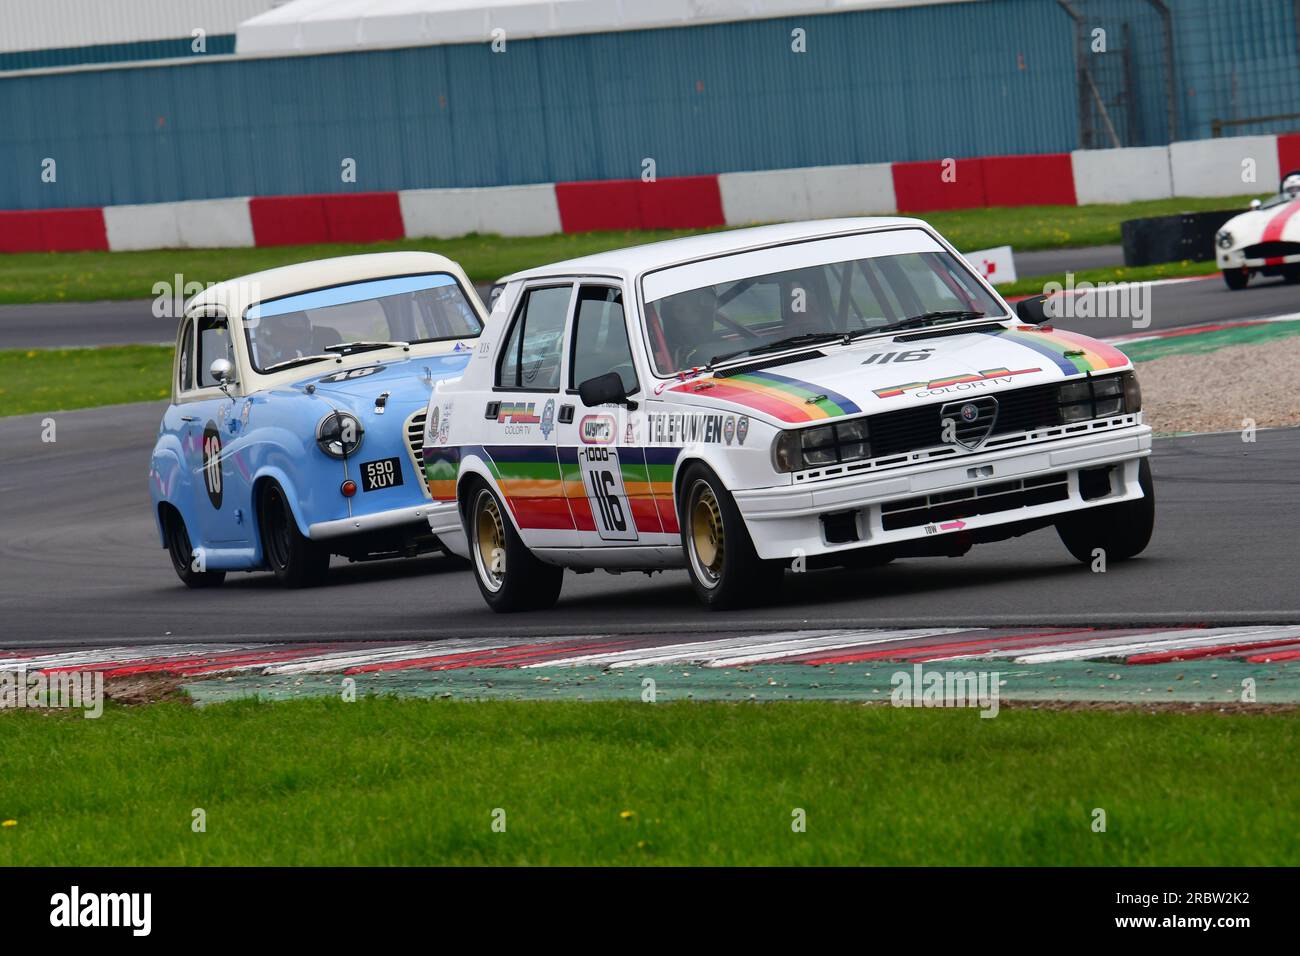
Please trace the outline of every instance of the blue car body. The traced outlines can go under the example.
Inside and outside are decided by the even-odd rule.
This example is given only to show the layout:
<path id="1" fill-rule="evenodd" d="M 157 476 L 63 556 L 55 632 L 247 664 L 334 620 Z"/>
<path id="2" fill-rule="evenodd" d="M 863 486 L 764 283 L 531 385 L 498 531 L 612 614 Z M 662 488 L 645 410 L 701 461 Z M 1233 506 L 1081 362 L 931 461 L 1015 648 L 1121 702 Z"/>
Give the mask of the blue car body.
<path id="1" fill-rule="evenodd" d="M 438 381 L 459 376 L 473 353 L 476 333 L 419 344 L 330 353 L 328 359 L 290 359 L 290 369 L 258 373 L 256 332 L 242 334 L 258 306 L 218 287 L 189 303 L 182 323 L 173 378 L 173 401 L 164 414 L 151 461 L 149 483 L 162 547 L 183 548 L 169 543 L 169 524 L 179 516 L 188 538 L 193 571 L 213 576 L 221 572 L 260 570 L 269 566 L 259 504 L 269 482 L 281 489 L 298 534 L 320 550 L 354 559 L 410 555 L 440 547 L 428 529 L 426 509 L 431 500 L 421 467 L 424 421 L 432 390 Z M 454 282 L 481 330 L 484 309 L 460 270 L 443 258 L 419 252 L 345 258 L 291 267 L 251 277 L 253 286 L 270 286 L 276 300 L 302 303 L 305 293 L 280 290 L 321 282 L 321 265 L 343 291 L 391 288 L 392 276 L 404 276 L 402 282 L 437 286 L 447 298 Z M 322 436 L 341 415 L 354 417 L 357 443 L 335 456 L 326 452 Z M 213 379 L 203 363 L 215 353 L 237 367 L 236 386 Z M 346 308 L 376 310 L 375 300 L 346 301 Z"/>

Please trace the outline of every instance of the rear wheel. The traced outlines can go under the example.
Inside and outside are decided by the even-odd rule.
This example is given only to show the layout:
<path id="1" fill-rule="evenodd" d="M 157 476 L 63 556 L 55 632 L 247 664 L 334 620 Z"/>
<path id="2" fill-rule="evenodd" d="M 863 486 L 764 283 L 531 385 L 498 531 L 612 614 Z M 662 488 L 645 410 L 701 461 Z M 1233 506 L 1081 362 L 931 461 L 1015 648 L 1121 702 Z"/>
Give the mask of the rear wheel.
<path id="1" fill-rule="evenodd" d="M 710 609 L 728 609 L 754 605 L 775 596 L 781 587 L 784 575 L 784 566 L 781 562 L 763 560 L 758 556 L 742 517 L 731 496 L 714 473 L 703 465 L 694 465 L 687 471 L 682 484 L 681 532 L 689 576 L 698 597 Z"/>
<path id="2" fill-rule="evenodd" d="M 1249 270 L 1245 268 L 1240 269 L 1224 270 L 1222 274 L 1226 285 L 1231 290 L 1237 291 L 1246 288 L 1250 278 L 1250 274 Z"/>
<path id="3" fill-rule="evenodd" d="M 164 533 L 169 554 L 176 574 L 187 587 L 198 589 L 219 586 L 224 580 L 226 572 L 199 570 L 194 569 L 197 562 L 201 568 L 201 563 L 195 554 L 183 519 L 178 512 L 169 507 L 164 511 L 163 520 Z"/>
<path id="4" fill-rule="evenodd" d="M 503 613 L 551 608 L 558 599 L 563 584 L 563 568 L 543 562 L 534 556 L 516 532 L 500 501 L 490 487 L 480 479 L 472 479 L 467 488 L 465 519 L 475 577 L 484 600 L 495 611 Z"/>
<path id="5" fill-rule="evenodd" d="M 271 482 L 265 486 L 259 501 L 259 524 L 266 563 L 281 584 L 289 588 L 311 587 L 323 583 L 328 573 L 330 555 L 328 550 L 301 534 L 284 492 L 278 484 Z"/>
<path id="6" fill-rule="evenodd" d="M 1101 549 L 1107 562 L 1123 561 L 1140 553 L 1147 547 L 1153 531 L 1155 508 L 1153 484 L 1149 462 L 1144 458 L 1140 463 L 1139 481 L 1144 495 L 1141 499 L 1074 512 L 1061 519 L 1056 525 L 1060 538 L 1073 557 L 1086 564 L 1094 561 L 1094 551 Z"/>

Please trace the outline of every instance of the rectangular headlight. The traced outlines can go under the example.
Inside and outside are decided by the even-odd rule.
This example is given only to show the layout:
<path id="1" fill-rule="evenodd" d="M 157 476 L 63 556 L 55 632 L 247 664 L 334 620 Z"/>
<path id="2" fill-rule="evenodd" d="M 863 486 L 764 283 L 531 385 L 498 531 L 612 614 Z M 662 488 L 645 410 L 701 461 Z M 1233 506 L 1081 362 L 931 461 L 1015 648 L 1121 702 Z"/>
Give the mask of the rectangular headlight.
<path id="1" fill-rule="evenodd" d="M 1141 396 L 1134 373 L 1129 372 L 1062 383 L 1057 391 L 1061 422 L 1066 424 L 1104 417 L 1108 417 L 1141 410 Z"/>
<path id="2" fill-rule="evenodd" d="M 860 460 L 871 456 L 866 418 L 859 418 L 847 422 L 782 432 L 778 436 L 773 446 L 773 464 L 777 471 L 798 471 L 804 468 Z"/>

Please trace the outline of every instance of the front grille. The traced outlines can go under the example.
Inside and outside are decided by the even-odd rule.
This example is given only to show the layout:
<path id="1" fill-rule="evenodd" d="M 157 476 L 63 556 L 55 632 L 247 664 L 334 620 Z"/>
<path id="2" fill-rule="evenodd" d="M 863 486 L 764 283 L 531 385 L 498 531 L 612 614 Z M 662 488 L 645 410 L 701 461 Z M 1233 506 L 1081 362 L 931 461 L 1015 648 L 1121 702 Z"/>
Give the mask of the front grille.
<path id="1" fill-rule="evenodd" d="M 1264 259 L 1300 255 L 1300 242 L 1272 241 L 1244 247 L 1242 252 L 1247 259 Z"/>
<path id="2" fill-rule="evenodd" d="M 869 418 L 869 438 L 873 457 L 893 455 L 942 444 L 942 408 L 946 403 L 940 402 L 914 408 L 878 414 Z M 999 410 L 990 436 L 1028 431 L 1060 424 L 1058 401 L 1058 385 L 1054 383 L 995 393 Z"/>
<path id="3" fill-rule="evenodd" d="M 1056 473 L 890 502 L 881 506 L 882 528 L 887 531 L 952 521 L 972 516 L 1002 512 L 1065 500 L 1069 497 L 1068 473 Z"/>
<path id="4" fill-rule="evenodd" d="M 415 474 L 423 479 L 424 471 L 422 454 L 425 426 L 427 411 L 423 410 L 415 413 L 406 420 L 406 442 L 415 470 Z M 426 496 L 430 496 L 425 480 L 420 480 L 420 486 L 425 492 Z"/>

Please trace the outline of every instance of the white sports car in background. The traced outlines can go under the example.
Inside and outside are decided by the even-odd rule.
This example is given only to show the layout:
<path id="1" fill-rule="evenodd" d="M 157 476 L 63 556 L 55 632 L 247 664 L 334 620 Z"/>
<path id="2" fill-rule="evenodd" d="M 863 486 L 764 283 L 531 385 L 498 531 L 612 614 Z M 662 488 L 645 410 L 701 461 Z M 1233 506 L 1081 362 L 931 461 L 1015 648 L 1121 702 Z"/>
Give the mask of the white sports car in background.
<path id="1" fill-rule="evenodd" d="M 1289 282 L 1300 282 L 1300 169 L 1284 175 L 1279 195 L 1262 202 L 1252 201 L 1250 210 L 1231 219 L 1217 232 L 1215 240 L 1217 261 L 1229 289 L 1237 290 L 1245 288 L 1252 275 L 1282 276 Z"/>
<path id="2" fill-rule="evenodd" d="M 431 530 L 452 550 L 470 559 L 486 603 L 500 611 L 547 607 L 557 600 L 565 566 L 578 571 L 687 569 L 699 598 L 710 607 L 738 606 L 772 596 L 787 568 L 881 564 L 895 557 L 962 554 L 972 546 L 1054 526 L 1075 559 L 1120 561 L 1144 550 L 1152 531 L 1151 429 L 1143 423 L 1136 373 L 1122 352 L 1086 336 L 1045 327 L 1042 297 L 1019 304 L 1022 322 L 951 246 L 919 219 L 881 218 L 774 225 L 655 243 L 533 269 L 509 277 L 462 378 L 440 383 L 431 398 L 423 443 Z"/>

